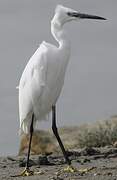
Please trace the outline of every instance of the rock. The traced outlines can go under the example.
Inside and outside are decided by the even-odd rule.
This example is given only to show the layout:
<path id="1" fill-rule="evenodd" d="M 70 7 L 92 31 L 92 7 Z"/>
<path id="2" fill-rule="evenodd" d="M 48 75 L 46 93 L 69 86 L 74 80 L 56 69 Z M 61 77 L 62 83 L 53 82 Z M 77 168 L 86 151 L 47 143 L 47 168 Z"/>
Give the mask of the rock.
<path id="1" fill-rule="evenodd" d="M 7 156 L 7 159 L 11 161 L 16 161 L 16 159 L 9 156 Z"/>
<path id="2" fill-rule="evenodd" d="M 81 150 L 81 155 L 86 156 L 90 155 L 88 156 L 92 155 L 95 155 L 100 153 L 100 151 L 95 149 L 91 147 L 85 147 L 85 148 Z"/>
<path id="3" fill-rule="evenodd" d="M 38 159 L 38 164 L 41 165 L 51 165 L 53 164 L 49 162 L 47 156 L 45 155 L 40 155 Z"/>
<path id="4" fill-rule="evenodd" d="M 115 141 L 113 145 L 113 147 L 117 148 L 117 141 Z"/>
<path id="5" fill-rule="evenodd" d="M 20 160 L 19 165 L 19 167 L 25 167 L 26 165 L 26 159 L 22 159 L 24 160 Z M 36 165 L 36 163 L 32 160 L 30 158 L 29 163 L 29 167 L 34 166 L 32 165 Z"/>
<path id="6" fill-rule="evenodd" d="M 90 159 L 84 158 L 85 159 L 78 160 L 76 161 L 83 165 L 85 163 L 90 162 Z"/>

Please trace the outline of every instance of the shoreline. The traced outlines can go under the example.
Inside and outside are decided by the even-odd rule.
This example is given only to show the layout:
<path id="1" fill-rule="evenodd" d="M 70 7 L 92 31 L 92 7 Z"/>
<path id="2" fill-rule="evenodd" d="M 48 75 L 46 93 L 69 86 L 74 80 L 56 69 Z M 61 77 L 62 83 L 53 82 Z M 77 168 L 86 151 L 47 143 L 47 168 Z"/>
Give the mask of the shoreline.
<path id="1" fill-rule="evenodd" d="M 87 180 L 95 179 L 96 180 L 104 180 L 102 179 L 109 180 L 116 180 L 117 178 L 117 148 L 110 147 L 107 147 L 103 148 L 90 148 L 76 149 L 67 152 L 69 156 L 72 161 L 72 165 L 78 170 L 80 169 L 84 169 L 84 172 L 76 171 L 78 172 L 70 173 L 65 172 L 62 170 L 68 166 L 64 163 L 64 159 L 62 153 L 54 153 L 50 155 L 47 156 L 43 155 L 31 155 L 30 160 L 30 165 L 31 170 L 40 171 L 40 169 L 42 173 L 40 175 L 36 175 L 27 177 L 10 177 L 18 174 L 24 169 L 25 165 L 25 156 L 14 156 L 0 157 L 0 180 L 10 180 L 14 179 L 18 180 L 22 179 L 37 180 L 35 179 L 42 180 L 63 180 L 63 179 L 67 180 L 71 179 L 74 180 L 78 179 Z"/>

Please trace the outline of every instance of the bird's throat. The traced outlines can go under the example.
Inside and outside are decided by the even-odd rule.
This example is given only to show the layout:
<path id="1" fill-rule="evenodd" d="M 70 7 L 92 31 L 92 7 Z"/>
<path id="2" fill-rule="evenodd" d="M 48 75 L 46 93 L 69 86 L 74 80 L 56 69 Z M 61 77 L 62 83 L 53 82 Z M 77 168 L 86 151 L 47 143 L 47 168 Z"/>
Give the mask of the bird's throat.
<path id="1" fill-rule="evenodd" d="M 58 22 L 56 20 L 56 22 L 52 20 L 51 25 L 51 32 L 53 36 L 58 43 L 59 44 L 59 48 L 68 48 L 69 50 L 70 46 L 70 42 L 68 38 L 67 39 L 67 34 L 64 29 L 63 26 L 64 25 L 62 25 Z"/>

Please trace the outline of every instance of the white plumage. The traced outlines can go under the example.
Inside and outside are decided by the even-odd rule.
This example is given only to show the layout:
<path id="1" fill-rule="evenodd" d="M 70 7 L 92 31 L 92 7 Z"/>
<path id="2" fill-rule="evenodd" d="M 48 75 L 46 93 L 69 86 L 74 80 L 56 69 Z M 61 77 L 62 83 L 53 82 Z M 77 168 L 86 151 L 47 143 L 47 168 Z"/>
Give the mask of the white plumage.
<path id="1" fill-rule="evenodd" d="M 69 60 L 70 52 L 70 43 L 63 28 L 63 25 L 67 22 L 78 19 L 82 18 L 99 19 L 105 19 L 100 17 L 83 14 L 77 12 L 72 9 L 64 7 L 60 5 L 58 5 L 55 11 L 55 14 L 51 22 L 51 31 L 53 36 L 57 41 L 59 45 L 57 47 L 54 45 L 44 42 L 43 42 L 30 59 L 28 63 L 25 68 L 20 80 L 19 87 L 19 107 L 20 125 L 20 130 L 26 133 L 29 133 L 32 116 L 33 112 L 34 114 L 34 125 L 36 121 L 44 120 L 50 111 L 51 111 L 52 105 L 55 105 L 57 100 L 59 96 L 64 83 L 64 80 L 66 68 Z"/>
<path id="2" fill-rule="evenodd" d="M 33 111 L 34 112 L 36 120 L 42 120 L 46 119 L 47 114 L 51 111 L 52 106 L 56 103 L 58 97 L 59 97 L 63 84 L 64 80 L 64 76 L 66 64 L 66 61 L 64 62 L 59 54 L 60 52 L 61 54 L 61 49 L 51 45 L 44 42 L 43 42 L 31 58 L 28 63 L 22 75 L 19 86 L 19 104 L 20 124 L 20 128 L 26 133 L 30 132 L 29 131 L 32 115 Z"/>

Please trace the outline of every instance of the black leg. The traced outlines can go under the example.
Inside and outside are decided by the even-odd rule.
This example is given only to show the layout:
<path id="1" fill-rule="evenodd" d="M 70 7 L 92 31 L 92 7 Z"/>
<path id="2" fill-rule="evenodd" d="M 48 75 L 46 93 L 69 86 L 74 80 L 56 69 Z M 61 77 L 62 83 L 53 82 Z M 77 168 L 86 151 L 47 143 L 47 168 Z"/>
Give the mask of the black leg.
<path id="1" fill-rule="evenodd" d="M 26 169 L 29 169 L 29 160 L 30 154 L 31 144 L 33 132 L 33 124 L 34 118 L 34 114 L 32 114 L 32 119 L 30 127 L 30 137 L 28 151 L 26 165 Z"/>
<path id="2" fill-rule="evenodd" d="M 31 146 L 31 144 L 33 132 L 33 126 L 34 118 L 34 114 L 32 114 L 32 119 L 30 127 L 30 135 L 29 144 L 27 156 L 26 166 L 24 170 L 23 169 L 23 173 L 22 171 L 21 174 L 13 176 L 11 177 L 17 177 L 24 176 L 22 177 L 27 176 L 38 175 L 42 173 L 42 171 L 38 172 L 31 171 L 29 168 L 29 161 Z"/>
<path id="3" fill-rule="evenodd" d="M 64 146 L 59 136 L 56 124 L 56 106 L 52 106 L 52 128 L 53 132 L 56 137 L 60 147 L 63 153 L 65 159 L 68 165 L 71 165 L 71 163 L 70 159 L 69 159 L 64 147 Z"/>

